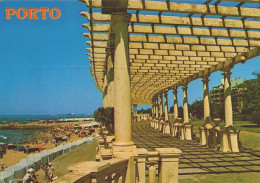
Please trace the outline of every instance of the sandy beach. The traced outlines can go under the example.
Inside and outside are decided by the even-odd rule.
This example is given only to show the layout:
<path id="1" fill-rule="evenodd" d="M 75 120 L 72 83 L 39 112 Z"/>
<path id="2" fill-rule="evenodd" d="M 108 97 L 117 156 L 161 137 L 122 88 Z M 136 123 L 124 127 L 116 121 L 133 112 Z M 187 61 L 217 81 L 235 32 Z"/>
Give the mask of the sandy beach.
<path id="1" fill-rule="evenodd" d="M 64 142 L 57 144 L 53 141 L 53 136 L 51 132 L 55 131 L 55 136 L 59 136 L 62 137 L 69 133 L 74 126 L 75 125 L 87 124 L 88 122 L 67 122 L 63 123 L 43 124 L 39 125 L 46 130 L 41 131 L 38 136 L 36 141 L 32 141 L 28 143 L 22 144 L 25 147 L 29 147 L 39 146 L 43 148 L 48 150 L 53 148 L 57 146 L 58 145 L 69 143 L 82 138 L 77 134 L 75 134 L 75 131 L 71 133 L 70 132 L 70 136 L 67 141 L 68 142 Z M 4 163 L 4 168 L 6 168 L 14 165 L 22 159 L 27 157 L 28 156 L 39 152 L 31 153 L 27 154 L 22 151 L 20 152 L 16 150 L 12 150 L 6 149 L 6 154 L 4 154 L 2 159 L 0 159 L 0 163 Z M 35 124 L 16 124 L 20 127 L 24 127 L 29 125 L 31 126 L 33 125 L 38 126 L 37 123 Z M 97 127 L 93 133 L 94 134 L 98 133 L 97 132 Z"/>

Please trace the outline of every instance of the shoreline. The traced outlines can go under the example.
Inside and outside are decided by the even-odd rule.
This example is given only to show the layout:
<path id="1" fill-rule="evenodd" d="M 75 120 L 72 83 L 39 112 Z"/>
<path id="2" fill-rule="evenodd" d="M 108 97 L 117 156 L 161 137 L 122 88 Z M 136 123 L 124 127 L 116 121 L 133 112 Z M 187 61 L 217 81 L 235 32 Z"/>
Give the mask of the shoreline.
<path id="1" fill-rule="evenodd" d="M 20 122 L 16 121 L 7 123 L 4 123 L 0 124 L 0 129 L 6 130 L 5 129 L 9 130 L 16 129 L 20 130 L 23 129 L 28 130 L 47 129 L 51 127 L 53 127 L 53 125 L 57 125 L 65 123 L 80 123 L 84 122 L 85 123 L 90 122 L 94 122 L 94 118 L 59 118 L 61 119 L 49 120 L 40 120 L 28 122 Z"/>
<path id="2" fill-rule="evenodd" d="M 62 142 L 57 144 L 54 140 L 54 136 L 60 136 L 62 137 L 68 135 L 69 131 L 71 131 L 76 124 L 78 125 L 91 123 L 95 121 L 88 122 L 84 121 L 86 122 L 74 122 L 56 123 L 40 125 L 44 127 L 45 128 L 41 128 L 39 134 L 35 137 L 38 139 L 31 139 L 27 142 L 18 144 L 21 146 L 27 147 L 27 148 L 31 147 L 40 146 L 45 149 L 48 150 L 52 149 L 62 144 L 65 144 L 70 143 L 76 140 L 83 139 L 77 134 L 75 134 L 75 129 L 70 135 L 66 142 Z M 0 163 L 4 163 L 4 167 L 6 170 L 6 168 L 14 165 L 22 159 L 27 157 L 28 156 L 34 154 L 38 154 L 36 153 L 25 153 L 22 151 L 15 151 L 10 149 L 6 149 L 6 154 L 4 154 L 2 159 L 0 159 Z M 36 128 L 32 128 L 36 130 L 38 126 L 39 124 L 35 123 L 37 124 L 30 124 L 28 127 L 28 124 L 24 124 L 20 125 L 20 124 L 14 128 L 9 128 L 6 130 L 29 130 L 31 125 L 36 127 Z M 97 133 L 97 128 L 95 128 L 95 132 L 93 132 L 93 135 Z"/>

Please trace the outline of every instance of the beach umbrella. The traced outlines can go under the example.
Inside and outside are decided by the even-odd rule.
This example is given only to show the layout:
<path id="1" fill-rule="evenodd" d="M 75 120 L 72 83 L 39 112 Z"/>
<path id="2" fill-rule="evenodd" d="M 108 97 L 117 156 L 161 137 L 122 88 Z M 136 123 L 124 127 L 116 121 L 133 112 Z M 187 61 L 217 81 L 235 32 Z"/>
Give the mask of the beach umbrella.
<path id="1" fill-rule="evenodd" d="M 38 145 L 33 148 L 36 148 L 40 150 L 38 151 L 43 151 L 44 149 L 44 148 Z"/>
<path id="2" fill-rule="evenodd" d="M 20 151 L 24 151 L 25 149 L 25 147 L 23 146 L 19 146 L 18 149 L 19 153 Z"/>

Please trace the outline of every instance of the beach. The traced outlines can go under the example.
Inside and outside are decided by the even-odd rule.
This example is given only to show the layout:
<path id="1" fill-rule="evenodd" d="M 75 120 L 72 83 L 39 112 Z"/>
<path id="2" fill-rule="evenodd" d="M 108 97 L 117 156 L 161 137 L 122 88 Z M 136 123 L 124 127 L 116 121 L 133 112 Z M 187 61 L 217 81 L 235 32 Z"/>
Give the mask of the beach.
<path id="1" fill-rule="evenodd" d="M 40 130 L 36 127 L 39 125 L 36 121 L 36 123 L 22 124 L 18 124 L 17 123 L 16 128 L 25 128 L 29 126 L 35 126 L 35 127 L 39 132 L 36 137 L 25 143 L 21 144 L 18 145 L 23 146 L 26 148 L 31 148 L 36 146 L 40 146 L 42 149 L 46 149 L 48 150 L 53 148 L 59 145 L 69 143 L 82 138 L 83 137 L 87 136 L 87 134 L 82 134 L 80 138 L 78 133 L 84 133 L 81 131 L 85 131 L 88 132 L 88 130 L 82 130 L 78 129 L 78 130 L 74 129 L 75 125 L 79 126 L 84 124 L 88 124 L 91 122 L 69 122 L 57 123 L 45 124 L 41 124 L 40 125 L 42 129 Z M 22 159 L 32 154 L 36 153 L 38 152 L 33 152 L 28 154 L 23 151 L 19 151 L 15 149 L 6 149 L 6 154 L 4 154 L 2 159 L 0 159 L 0 163 L 4 163 L 4 168 L 10 167 L 10 166 L 14 165 Z M 57 142 L 54 140 L 54 136 L 59 137 L 63 137 L 68 136 L 67 141 L 63 142 Z M 97 132 L 97 127 L 94 132 L 91 134 L 96 134 Z"/>

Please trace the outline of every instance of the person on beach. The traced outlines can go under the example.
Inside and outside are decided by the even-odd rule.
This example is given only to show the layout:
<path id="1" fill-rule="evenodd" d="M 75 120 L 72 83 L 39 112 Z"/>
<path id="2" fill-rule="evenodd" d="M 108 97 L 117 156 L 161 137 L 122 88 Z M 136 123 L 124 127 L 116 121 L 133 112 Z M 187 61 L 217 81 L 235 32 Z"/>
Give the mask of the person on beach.
<path id="1" fill-rule="evenodd" d="M 54 179 L 54 169 L 51 162 L 50 164 L 49 162 L 48 167 L 48 179 L 51 183 Z"/>
<path id="2" fill-rule="evenodd" d="M 4 171 L 4 163 L 1 163 L 1 171 Z"/>
<path id="3" fill-rule="evenodd" d="M 38 183 L 37 179 L 34 173 L 34 171 L 31 167 L 27 172 L 23 178 L 23 182 L 21 183 Z"/>

